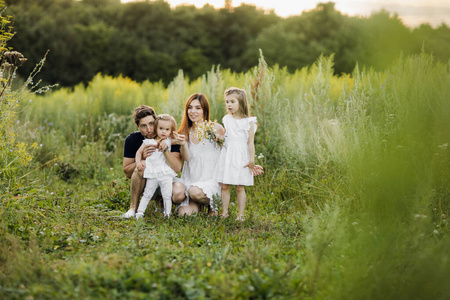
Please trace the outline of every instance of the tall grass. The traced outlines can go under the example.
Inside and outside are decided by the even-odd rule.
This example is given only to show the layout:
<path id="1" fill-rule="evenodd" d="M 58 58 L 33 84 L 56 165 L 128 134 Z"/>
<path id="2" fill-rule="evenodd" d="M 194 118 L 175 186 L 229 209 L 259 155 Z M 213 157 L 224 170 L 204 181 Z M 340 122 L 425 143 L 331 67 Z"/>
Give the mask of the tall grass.
<path id="1" fill-rule="evenodd" d="M 10 261 L 0 266 L 0 277 L 8 281 L 5 271 L 12 272 L 10 284 L 18 296 L 21 290 L 11 279 L 22 282 L 29 276 L 34 283 L 42 275 L 51 277 L 40 258 L 7 252 L 7 247 L 27 251 L 47 251 L 53 255 L 70 255 L 70 261 L 53 263 L 52 268 L 62 275 L 55 276 L 68 298 L 80 296 L 87 297 L 153 296 L 163 298 L 170 294 L 180 298 L 290 298 L 294 296 L 312 299 L 446 299 L 450 294 L 447 282 L 450 274 L 448 251 L 450 244 L 448 222 L 450 190 L 449 119 L 450 73 L 449 66 L 433 60 L 432 56 L 422 55 L 403 58 L 383 73 L 357 67 L 352 74 L 333 75 L 333 57 L 320 57 L 315 64 L 291 74 L 279 67 L 269 68 L 261 55 L 258 65 L 247 72 L 238 74 L 215 67 L 200 78 L 190 81 L 181 72 L 167 88 L 158 83 L 136 83 L 124 78 L 114 78 L 98 75 L 88 87 L 78 86 L 74 90 L 62 89 L 49 95 L 34 98 L 22 120 L 31 136 L 41 145 L 35 157 L 40 164 L 55 156 L 76 168 L 74 185 L 81 182 L 98 185 L 96 189 L 80 192 L 86 199 L 76 198 L 75 215 L 63 210 L 72 196 L 64 190 L 59 202 L 52 207 L 65 221 L 75 218 L 81 227 L 71 227 L 68 235 L 45 233 L 32 238 L 41 225 L 14 216 L 26 206 L 18 200 L 1 209 L 11 225 L 2 222 L 1 232 L 9 244 L 0 248 L 0 261 Z M 203 91 L 211 101 L 212 119 L 220 120 L 225 113 L 222 92 L 229 86 L 243 87 L 248 91 L 252 114 L 258 117 L 256 141 L 257 162 L 265 166 L 265 176 L 257 177 L 255 186 L 248 189 L 248 220 L 243 224 L 203 218 L 176 219 L 166 222 L 150 214 L 151 222 L 118 224 L 106 209 L 96 213 L 100 203 L 116 209 L 122 200 L 128 206 L 127 182 L 121 174 L 121 149 L 124 136 L 135 129 L 131 116 L 134 107 L 141 104 L 151 105 L 160 113 L 171 113 L 179 122 L 187 95 Z M 35 221 L 44 202 L 33 202 L 38 196 L 26 196 L 31 205 L 26 214 Z M 56 288 L 46 281 L 44 289 L 49 293 Z M 32 274 L 20 269 L 27 264 L 32 266 Z M 19 236 L 29 243 L 24 248 Z M 48 227 L 56 224 L 47 217 Z M 68 246 L 69 237 L 77 243 Z M 89 255 L 80 253 L 89 248 Z M 33 191 L 38 195 L 42 188 Z"/>
<path id="2" fill-rule="evenodd" d="M 346 182 L 329 202 L 333 210 L 320 212 L 310 228 L 311 254 L 316 259 L 311 261 L 317 271 L 316 283 L 331 294 L 338 292 L 339 298 L 345 299 L 378 298 L 439 298 L 449 294 L 449 290 L 441 285 L 443 279 L 450 275 L 448 257 L 444 249 L 449 246 L 448 229 L 446 221 L 449 211 L 448 194 L 442 184 L 448 170 L 447 134 L 450 129 L 450 122 L 442 111 L 448 111 L 448 97 L 450 91 L 448 66 L 434 62 L 431 56 L 421 55 L 404 59 L 384 74 L 356 70 L 353 75 L 355 87 L 341 107 L 342 120 L 337 118 L 336 143 L 327 142 L 331 153 L 340 155 L 332 160 L 339 163 L 339 170 Z M 346 141 L 343 147 L 342 138 Z"/>

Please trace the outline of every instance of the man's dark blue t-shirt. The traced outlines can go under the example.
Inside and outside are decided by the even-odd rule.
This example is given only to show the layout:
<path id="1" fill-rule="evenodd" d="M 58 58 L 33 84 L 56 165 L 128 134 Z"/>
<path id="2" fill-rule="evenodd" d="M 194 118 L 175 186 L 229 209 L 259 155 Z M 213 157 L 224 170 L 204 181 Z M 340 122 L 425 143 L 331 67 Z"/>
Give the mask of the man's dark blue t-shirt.
<path id="1" fill-rule="evenodd" d="M 142 144 L 142 142 L 145 138 L 141 133 L 139 130 L 128 135 L 125 140 L 124 147 L 124 153 L 123 157 L 130 158 L 135 158 L 137 152 L 139 148 Z M 180 145 L 173 145 L 172 144 L 170 152 L 180 152 Z"/>

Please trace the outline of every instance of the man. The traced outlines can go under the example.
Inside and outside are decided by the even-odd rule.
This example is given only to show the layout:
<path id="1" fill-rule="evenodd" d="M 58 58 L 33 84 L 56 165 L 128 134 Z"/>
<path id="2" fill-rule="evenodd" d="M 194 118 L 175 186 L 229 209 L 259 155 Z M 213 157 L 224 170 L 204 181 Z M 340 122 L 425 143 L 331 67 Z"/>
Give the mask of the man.
<path id="1" fill-rule="evenodd" d="M 130 208 L 123 216 L 125 218 L 135 217 L 138 206 L 139 199 L 142 194 L 145 187 L 146 180 L 143 176 L 143 171 L 138 171 L 136 167 L 135 156 L 137 151 L 145 138 L 152 138 L 153 136 L 156 117 L 155 111 L 150 107 L 145 105 L 141 105 L 134 110 L 133 118 L 138 130 L 130 134 L 126 137 L 124 145 L 123 170 L 126 176 L 131 179 L 130 186 L 131 199 Z M 180 147 L 179 145 L 172 145 L 171 151 L 166 151 L 164 155 L 168 164 L 175 172 L 179 172 L 182 166 L 181 162 Z M 152 144 L 145 147 L 143 154 L 143 159 L 151 155 L 156 149 Z"/>

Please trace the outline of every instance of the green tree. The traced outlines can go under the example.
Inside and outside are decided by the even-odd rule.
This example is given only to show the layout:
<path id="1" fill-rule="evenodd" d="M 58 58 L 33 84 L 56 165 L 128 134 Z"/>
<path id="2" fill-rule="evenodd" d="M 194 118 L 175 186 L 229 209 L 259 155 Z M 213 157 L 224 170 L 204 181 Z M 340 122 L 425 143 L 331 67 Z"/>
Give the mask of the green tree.
<path id="1" fill-rule="evenodd" d="M 428 24 L 422 24 L 417 28 L 413 30 L 413 36 L 416 42 L 416 52 L 423 50 L 428 53 L 432 53 L 434 57 L 446 63 L 450 58 L 450 29 L 447 25 L 443 23 L 438 28 L 434 29 Z"/>
<path id="2" fill-rule="evenodd" d="M 339 11 L 335 10 L 334 3 L 331 2 L 327 3 L 320 3 L 313 11 L 305 12 L 302 15 L 290 17 L 274 26 L 267 28 L 259 35 L 250 51 L 254 52 L 256 47 L 262 49 L 266 60 L 272 64 L 278 64 L 287 68 L 292 71 L 311 64 L 322 54 L 327 55 L 335 54 L 335 67 L 337 73 L 346 72 L 350 72 L 354 67 L 355 60 L 354 59 L 357 43 L 356 39 L 358 35 L 357 25 L 354 19 L 343 15 Z"/>
<path id="3" fill-rule="evenodd" d="M 222 64 L 223 67 L 242 72 L 256 65 L 258 62 L 259 53 L 256 47 L 252 47 L 251 42 L 256 39 L 265 28 L 269 28 L 282 20 L 272 12 L 267 13 L 258 9 L 252 5 L 241 5 L 240 7 L 236 7 L 232 13 L 224 9 L 220 11 L 223 15 L 219 24 L 219 28 L 221 28 L 220 39 L 222 43 L 221 49 L 224 60 Z M 249 50 L 253 54 L 246 55 Z"/>
<path id="4" fill-rule="evenodd" d="M 389 12 L 383 10 L 373 14 L 367 19 L 362 19 L 359 23 L 360 29 L 359 42 L 361 51 L 357 56 L 358 62 L 364 65 L 380 70 L 384 70 L 402 55 L 409 55 L 414 53 L 415 43 L 410 29 L 408 29 L 396 15 L 391 16 Z"/>
<path id="5" fill-rule="evenodd" d="M 411 32 L 396 15 L 392 16 L 384 10 L 367 18 L 347 16 L 336 10 L 333 2 L 319 3 L 315 9 L 294 17 L 281 18 L 272 11 L 265 11 L 252 5 L 243 5 L 233 8 L 216 9 L 208 4 L 199 9 L 192 5 L 182 5 L 173 9 L 164 0 L 121 3 L 117 0 L 8 0 L 8 13 L 15 16 L 15 28 L 20 33 L 11 40 L 10 46 L 21 49 L 30 62 L 17 71 L 24 79 L 46 51 L 50 48 L 49 61 L 41 74 L 45 82 L 73 86 L 81 82 L 88 83 L 96 73 L 116 76 L 120 74 L 138 81 L 162 81 L 167 84 L 177 75 L 181 68 L 189 78 L 196 78 L 209 71 L 212 65 L 238 72 L 245 71 L 256 65 L 261 48 L 269 65 L 277 64 L 288 67 L 289 72 L 310 65 L 321 55 L 334 55 L 336 73 L 350 73 L 357 63 L 378 69 L 383 69 L 402 54 L 406 55 L 426 50 L 445 62 L 450 56 L 448 49 L 449 29 L 445 24 L 436 29 L 424 25 Z"/>

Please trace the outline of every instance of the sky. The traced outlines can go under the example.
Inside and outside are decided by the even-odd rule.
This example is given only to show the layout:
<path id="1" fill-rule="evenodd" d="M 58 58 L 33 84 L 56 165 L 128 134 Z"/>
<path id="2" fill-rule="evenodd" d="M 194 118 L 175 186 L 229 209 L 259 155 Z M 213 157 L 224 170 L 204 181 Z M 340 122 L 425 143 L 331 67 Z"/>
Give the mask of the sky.
<path id="1" fill-rule="evenodd" d="M 450 27 L 450 0 L 334 0 L 336 9 L 347 15 L 353 16 L 357 15 L 362 16 L 369 16 L 372 12 L 384 9 L 392 13 L 396 13 L 402 20 L 405 25 L 411 27 L 415 27 L 423 23 L 427 23 L 434 27 L 438 27 L 441 23 L 445 23 Z M 255 5 L 260 8 L 268 10 L 273 9 L 278 16 L 285 17 L 292 15 L 299 15 L 305 10 L 310 10 L 316 7 L 319 2 L 329 2 L 329 0 L 249 0 L 241 1 L 237 0 L 232 1 L 233 6 L 238 6 L 242 3 Z M 200 7 L 208 3 L 216 8 L 223 8 L 225 0 L 164 0 L 174 7 L 179 5 L 186 4 L 194 5 Z M 121 0 L 123 2 L 138 1 L 140 0 Z"/>

